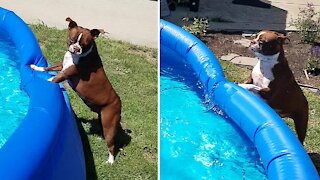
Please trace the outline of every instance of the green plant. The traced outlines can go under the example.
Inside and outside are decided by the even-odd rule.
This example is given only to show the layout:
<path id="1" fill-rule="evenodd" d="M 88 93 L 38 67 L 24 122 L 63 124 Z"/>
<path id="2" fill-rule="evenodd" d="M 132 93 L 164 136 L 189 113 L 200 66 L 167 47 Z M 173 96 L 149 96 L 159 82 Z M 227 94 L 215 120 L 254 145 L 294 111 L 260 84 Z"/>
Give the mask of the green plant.
<path id="1" fill-rule="evenodd" d="M 193 19 L 192 23 L 189 18 L 190 17 L 185 17 L 181 20 L 185 23 L 184 24 L 182 28 L 186 30 L 192 34 L 198 37 L 206 35 L 206 33 L 208 29 L 209 25 L 209 21 L 208 18 L 193 18 Z"/>
<path id="2" fill-rule="evenodd" d="M 320 65 L 320 47 L 319 45 L 315 45 L 315 46 L 311 48 L 311 56 L 308 60 L 307 67 L 307 71 L 311 73 L 317 73 L 315 72 L 319 69 Z"/>
<path id="3" fill-rule="evenodd" d="M 290 24 L 295 27 L 298 31 L 298 33 L 304 42 L 309 43 L 313 43 L 319 38 L 320 34 L 320 12 L 316 12 L 313 4 L 309 3 L 308 3 L 306 8 L 301 8 L 297 19 L 293 20 L 292 20 Z"/>
<path id="4" fill-rule="evenodd" d="M 315 57 L 310 57 L 308 60 L 307 67 L 307 71 L 313 73 L 311 72 L 315 72 L 318 68 L 319 64 L 319 59 Z"/>

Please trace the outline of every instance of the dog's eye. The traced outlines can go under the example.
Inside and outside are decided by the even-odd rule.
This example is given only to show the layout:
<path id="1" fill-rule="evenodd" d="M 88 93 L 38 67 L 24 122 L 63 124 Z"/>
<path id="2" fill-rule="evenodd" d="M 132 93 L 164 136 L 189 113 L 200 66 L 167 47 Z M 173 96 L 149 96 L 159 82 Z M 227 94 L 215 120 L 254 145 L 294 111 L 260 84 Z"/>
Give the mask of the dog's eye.
<path id="1" fill-rule="evenodd" d="M 70 45 L 75 43 L 76 41 L 74 39 L 68 38 L 67 44 L 68 43 Z"/>

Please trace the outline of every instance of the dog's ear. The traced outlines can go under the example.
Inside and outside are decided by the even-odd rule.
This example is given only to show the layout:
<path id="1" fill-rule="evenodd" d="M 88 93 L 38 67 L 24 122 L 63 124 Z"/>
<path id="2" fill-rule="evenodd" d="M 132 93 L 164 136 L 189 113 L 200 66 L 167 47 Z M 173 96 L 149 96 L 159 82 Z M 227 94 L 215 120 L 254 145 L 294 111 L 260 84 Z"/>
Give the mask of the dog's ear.
<path id="1" fill-rule="evenodd" d="M 69 22 L 68 28 L 69 30 L 73 28 L 78 26 L 76 22 L 74 21 L 69 17 L 68 18 L 67 16 L 66 21 Z"/>
<path id="2" fill-rule="evenodd" d="M 93 29 L 91 30 L 90 31 L 91 35 L 95 38 L 97 38 L 100 34 L 101 33 L 102 34 L 106 32 L 102 29 Z"/>
<path id="3" fill-rule="evenodd" d="M 277 33 L 278 37 L 278 39 L 281 43 L 282 44 L 286 44 L 286 41 L 290 42 L 290 38 L 289 40 L 288 36 L 282 35 L 284 34 Z"/>

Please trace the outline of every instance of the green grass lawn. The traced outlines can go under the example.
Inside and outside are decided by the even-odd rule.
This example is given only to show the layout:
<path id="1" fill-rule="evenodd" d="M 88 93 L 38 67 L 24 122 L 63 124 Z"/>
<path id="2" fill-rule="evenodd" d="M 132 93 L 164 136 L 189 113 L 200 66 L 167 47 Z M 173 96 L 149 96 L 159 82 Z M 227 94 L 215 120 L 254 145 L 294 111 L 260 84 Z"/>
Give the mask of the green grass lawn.
<path id="1" fill-rule="evenodd" d="M 87 173 L 88 179 L 157 179 L 158 151 L 157 134 L 158 136 L 157 117 L 158 96 L 157 93 L 158 80 L 157 75 L 157 50 L 132 45 L 123 42 L 110 40 L 105 38 L 97 38 L 97 44 L 100 55 L 103 61 L 105 70 L 113 86 L 121 98 L 123 107 L 122 112 L 122 124 L 125 129 L 130 129 L 131 142 L 117 155 L 115 164 L 109 165 L 105 163 L 107 156 L 107 150 L 103 139 L 96 135 L 88 134 L 90 124 L 97 119 L 97 115 L 91 112 L 76 94 L 66 85 L 71 103 L 73 109 L 78 119 L 79 129 L 83 142 L 86 160 Z M 44 55 L 51 64 L 61 61 L 66 50 L 66 42 L 67 30 L 59 30 L 41 25 L 30 25 L 38 40 Z M 311 157 L 320 174 L 320 96 L 304 90 L 309 102 L 310 116 L 309 125 L 307 135 L 305 142 L 305 148 Z M 243 82 L 247 77 L 250 71 L 248 68 L 236 66 L 227 62 L 220 62 L 228 79 L 233 82 Z M 291 119 L 285 119 L 290 128 L 294 131 L 294 126 Z"/>
<path id="2" fill-rule="evenodd" d="M 304 93 L 309 103 L 309 118 L 307 134 L 304 144 L 305 148 L 312 160 L 317 169 L 320 175 L 320 95 L 312 93 L 307 90 L 304 90 Z M 245 67 L 241 67 L 225 61 L 220 61 L 224 71 L 227 79 L 232 82 L 240 83 L 245 81 L 250 73 L 251 70 Z M 293 132 L 295 133 L 295 130 L 293 120 L 285 117 L 285 121 Z"/>
<path id="3" fill-rule="evenodd" d="M 100 37 L 96 41 L 100 55 L 102 59 L 105 71 L 114 88 L 121 98 L 122 102 L 122 124 L 123 128 L 131 131 L 130 135 L 131 139 L 130 143 L 122 149 L 116 157 L 115 163 L 111 165 L 105 163 L 108 155 L 106 146 L 104 140 L 97 135 L 93 135 L 88 133 L 91 124 L 97 120 L 97 114 L 93 113 L 89 109 L 75 93 L 65 84 L 68 92 L 72 107 L 76 115 L 83 144 L 86 158 L 87 179 L 157 179 L 158 171 L 158 140 L 157 111 L 158 101 L 157 88 L 158 84 L 157 71 L 157 50 L 132 45 L 124 42 L 116 41 Z M 66 40 L 67 34 L 67 30 L 58 30 L 54 28 L 49 28 L 43 25 L 30 25 L 37 38 L 43 53 L 49 63 L 52 64 L 62 61 L 64 54 L 67 49 Z"/>

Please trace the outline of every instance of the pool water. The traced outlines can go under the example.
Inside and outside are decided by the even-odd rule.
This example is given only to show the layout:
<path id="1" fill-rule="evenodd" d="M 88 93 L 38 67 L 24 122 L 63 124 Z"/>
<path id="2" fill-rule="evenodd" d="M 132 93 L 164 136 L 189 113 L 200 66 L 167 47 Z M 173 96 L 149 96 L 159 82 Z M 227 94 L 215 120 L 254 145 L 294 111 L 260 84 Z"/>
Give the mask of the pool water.
<path id="1" fill-rule="evenodd" d="M 231 120 L 218 110 L 213 111 L 209 101 L 208 101 L 199 81 L 197 80 L 190 67 L 178 62 L 166 61 L 161 56 L 160 81 L 160 174 L 161 179 L 267 179 L 262 163 L 254 145 L 248 140 L 243 132 L 233 124 Z"/>
<path id="2" fill-rule="evenodd" d="M 0 29 L 0 148 L 4 145 L 7 140 L 13 133 L 27 113 L 28 108 L 29 104 L 29 98 L 26 93 L 20 90 L 20 83 L 21 81 L 19 69 L 19 65 L 17 62 L 17 52 L 13 43 L 8 37 L 6 33 Z"/>

